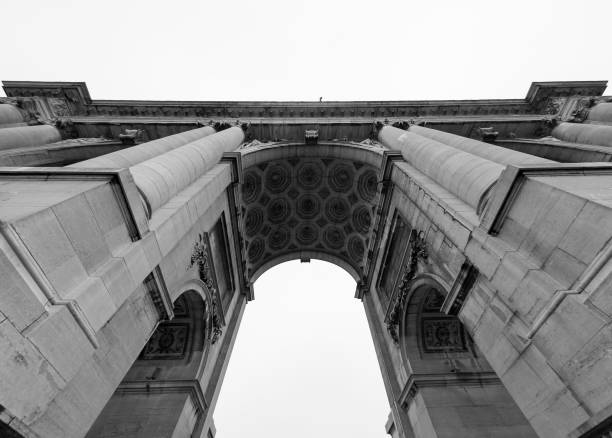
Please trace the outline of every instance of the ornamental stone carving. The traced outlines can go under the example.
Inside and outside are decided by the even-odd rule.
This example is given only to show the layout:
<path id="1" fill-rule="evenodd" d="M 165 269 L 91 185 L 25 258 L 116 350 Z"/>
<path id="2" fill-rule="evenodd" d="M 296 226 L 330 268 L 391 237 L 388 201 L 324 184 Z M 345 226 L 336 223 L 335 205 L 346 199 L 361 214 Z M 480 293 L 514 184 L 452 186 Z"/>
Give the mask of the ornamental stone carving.
<path id="1" fill-rule="evenodd" d="M 166 322 L 159 325 L 141 353 L 139 359 L 144 360 L 180 360 L 184 358 L 187 348 L 189 336 L 189 324 L 183 323 Z"/>
<path id="2" fill-rule="evenodd" d="M 432 288 L 425 297 L 421 309 L 420 321 L 421 339 L 421 347 L 425 353 L 456 352 L 460 352 L 467 351 L 466 336 L 461 323 L 457 317 L 444 314 L 441 310 L 442 305 L 444 301 L 444 296 L 437 290 Z"/>
<path id="3" fill-rule="evenodd" d="M 326 253 L 343 259 L 359 273 L 363 271 L 364 255 L 368 245 L 373 219 L 374 204 L 377 198 L 378 183 L 376 170 L 367 164 L 348 160 L 292 157 L 249 167 L 244 172 L 244 182 L 242 186 L 243 216 L 247 255 L 247 269 L 252 273 L 265 263 L 275 257 L 290 253 L 298 253 L 303 250 Z"/>
<path id="4" fill-rule="evenodd" d="M 334 165 L 331 169 L 329 176 L 329 184 L 332 190 L 338 192 L 345 193 L 353 188 L 354 170 L 348 165 L 350 164 L 340 162 Z"/>
<path id="5" fill-rule="evenodd" d="M 273 193 L 280 193 L 284 191 L 289 185 L 291 181 L 290 178 L 290 170 L 286 164 L 277 162 L 268 166 L 266 171 L 265 184 L 266 189 Z"/>
<path id="6" fill-rule="evenodd" d="M 314 194 L 310 193 L 306 193 L 298 197 L 297 202 L 297 214 L 300 218 L 305 219 L 312 219 L 316 217 L 320 212 L 321 205 L 320 198 Z"/>
<path id="7" fill-rule="evenodd" d="M 358 191 L 360 197 L 369 202 L 371 202 L 375 199 L 377 192 L 378 181 L 377 176 L 375 171 L 368 169 L 359 176 L 357 187 Z"/>
<path id="8" fill-rule="evenodd" d="M 419 260 L 427 261 L 428 256 L 427 247 L 423 233 L 413 229 L 410 234 L 408 245 L 409 245 L 409 257 L 408 262 L 405 267 L 403 275 L 397 290 L 394 295 L 386 322 L 388 332 L 395 344 L 399 346 L 399 339 L 398 328 L 401 314 L 407 300 L 414 278 L 418 271 L 418 264 Z"/>
<path id="9" fill-rule="evenodd" d="M 245 227 L 247 236 L 251 237 L 255 235 L 259 232 L 263 225 L 264 215 L 263 211 L 259 206 L 254 206 L 249 209 L 245 217 Z"/>
<path id="10" fill-rule="evenodd" d="M 242 187 L 242 195 L 244 202 L 249 203 L 256 201 L 261 191 L 261 178 L 257 173 L 253 171 L 249 171 L 244 173 L 244 181 Z"/>
<path id="11" fill-rule="evenodd" d="M 297 182 L 299 186 L 305 189 L 315 189 L 321 184 L 323 175 L 323 169 L 321 165 L 315 161 L 305 161 L 298 166 L 297 173 Z"/>
<path id="12" fill-rule="evenodd" d="M 208 242 L 208 235 L 204 233 L 200 233 L 193 249 L 189 264 L 187 268 L 197 267 L 200 280 L 206 285 L 210 292 L 212 298 L 211 307 L 212 329 L 211 343 L 214 345 L 222 334 L 222 319 L 219 307 L 220 298 L 218 289 L 212 268 L 212 256 L 210 252 L 210 246 Z"/>

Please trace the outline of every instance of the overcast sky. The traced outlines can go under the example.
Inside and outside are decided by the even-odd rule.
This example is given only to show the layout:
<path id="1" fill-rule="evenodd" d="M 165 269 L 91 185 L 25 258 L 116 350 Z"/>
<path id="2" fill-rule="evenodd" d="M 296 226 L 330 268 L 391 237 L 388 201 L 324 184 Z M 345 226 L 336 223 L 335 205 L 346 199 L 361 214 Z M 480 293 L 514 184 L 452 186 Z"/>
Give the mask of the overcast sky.
<path id="1" fill-rule="evenodd" d="M 329 0 L 135 1 L 125 0 L 85 1 L 48 0 L 4 1 L 0 1 L 0 78 L 8 80 L 48 80 L 87 81 L 93 99 L 319 100 L 384 99 L 523 98 L 531 82 L 549 80 L 598 80 L 611 78 L 610 32 L 611 0 L 577 1 L 547 0 L 477 1 L 462 0 L 390 1 Z"/>
<path id="2" fill-rule="evenodd" d="M 93 99 L 258 100 L 361 100 L 523 98 L 533 80 L 612 80 L 610 21 L 612 1 L 440 1 L 274 0 L 242 1 L 128 1 L 5 0 L 0 2 L 0 80 L 86 81 Z M 374 438 L 385 436 L 383 427 L 389 410 L 361 303 L 353 298 L 355 284 L 348 274 L 328 264 L 291 262 L 270 270 L 255 283 L 257 298 L 247 308 L 215 415 L 219 438 L 335 437 Z"/>

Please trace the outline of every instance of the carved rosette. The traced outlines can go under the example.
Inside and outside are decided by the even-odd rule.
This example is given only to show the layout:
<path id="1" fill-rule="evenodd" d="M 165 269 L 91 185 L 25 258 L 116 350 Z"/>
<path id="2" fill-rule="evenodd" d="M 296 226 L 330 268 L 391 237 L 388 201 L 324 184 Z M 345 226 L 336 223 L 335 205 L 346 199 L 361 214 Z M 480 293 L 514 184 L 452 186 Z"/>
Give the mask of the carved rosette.
<path id="1" fill-rule="evenodd" d="M 388 317 L 386 321 L 387 330 L 396 345 L 399 345 L 399 335 L 398 330 L 401 313 L 405 306 L 408 295 L 414 279 L 418 271 L 418 260 L 427 261 L 428 255 L 426 243 L 423 232 L 418 232 L 413 228 L 409 238 L 409 259 L 404 271 L 402 278 L 398 287 L 398 291 L 395 295 Z"/>
<path id="2" fill-rule="evenodd" d="M 211 294 L 212 300 L 211 306 L 212 328 L 211 344 L 215 344 L 222 334 L 221 319 L 219 310 L 219 306 L 217 298 L 217 289 L 212 273 L 210 260 L 209 247 L 204 235 L 200 232 L 198 241 L 195 242 L 188 268 L 189 269 L 197 265 L 199 278 L 208 288 Z"/>
<path id="3" fill-rule="evenodd" d="M 252 274 L 269 261 L 277 257 L 304 251 L 325 253 L 341 258 L 359 273 L 363 271 L 364 257 L 368 247 L 374 214 L 374 204 L 378 195 L 378 175 L 375 168 L 362 162 L 339 159 L 327 159 L 308 157 L 290 157 L 257 164 L 246 169 L 242 190 L 242 209 L 248 272 Z"/>

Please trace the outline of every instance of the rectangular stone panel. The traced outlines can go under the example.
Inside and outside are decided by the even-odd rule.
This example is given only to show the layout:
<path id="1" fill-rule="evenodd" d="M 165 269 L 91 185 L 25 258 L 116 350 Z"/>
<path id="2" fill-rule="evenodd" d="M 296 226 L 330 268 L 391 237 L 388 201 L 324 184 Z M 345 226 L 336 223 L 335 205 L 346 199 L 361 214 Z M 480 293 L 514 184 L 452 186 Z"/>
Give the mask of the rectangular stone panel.
<path id="1" fill-rule="evenodd" d="M 447 317 L 422 317 L 421 322 L 422 338 L 422 347 L 424 351 L 428 353 L 449 352 L 459 352 L 467 350 L 464 332 L 461 327 L 461 323 L 457 318 Z"/>

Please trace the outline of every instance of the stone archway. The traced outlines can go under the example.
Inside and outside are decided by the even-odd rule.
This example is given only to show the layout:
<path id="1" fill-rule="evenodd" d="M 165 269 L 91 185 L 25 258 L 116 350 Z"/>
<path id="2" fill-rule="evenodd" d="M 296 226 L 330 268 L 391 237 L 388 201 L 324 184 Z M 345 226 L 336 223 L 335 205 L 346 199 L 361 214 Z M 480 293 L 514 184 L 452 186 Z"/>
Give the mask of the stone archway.
<path id="1" fill-rule="evenodd" d="M 216 339 L 199 374 L 206 406 L 201 434 L 210 433 L 215 402 L 246 303 L 254 298 L 251 283 L 266 269 L 285 259 L 319 257 L 344 267 L 358 282 L 356 297 L 363 300 L 392 413 L 389 432 L 410 438 L 415 422 L 410 418 L 411 364 L 418 351 L 402 355 L 400 326 L 409 291 L 423 274 L 444 286 L 443 313 L 458 319 L 539 436 L 590 436 L 609 428 L 612 385 L 609 379 L 610 295 L 612 170 L 608 163 L 557 163 L 559 142 L 536 138 L 550 131 L 551 114 L 545 114 L 551 100 L 563 100 L 562 118 L 587 96 L 600 97 L 606 84 L 588 82 L 534 83 L 525 100 L 439 102 L 212 103 L 92 102 L 84 84 L 10 84 L 14 97 L 30 97 L 47 109 L 50 99 L 66 99 L 65 125 L 75 137 L 123 136 L 136 143 L 136 136 L 119 131 L 141 127 L 153 141 L 65 167 L 0 168 L 3 207 L 0 211 L 0 272 L 6 292 L 0 298 L 1 383 L 0 420 L 25 437 L 83 437 L 133 364 L 159 322 L 172 319 L 177 291 L 188 281 L 202 281 L 211 291 L 212 333 Z M 3 126 L 0 150 L 22 147 L 37 151 L 66 134 L 51 126 Z M 580 131 L 580 140 L 599 145 L 609 132 L 590 123 L 588 113 L 551 131 L 578 162 L 589 155 L 569 131 Z M 593 107 L 594 123 L 612 124 L 607 105 Z M 193 259 L 206 251 L 207 269 L 194 269 Z M 168 121 L 165 106 L 190 117 Z M 12 120 L 27 124 L 14 108 L 2 107 Z M 257 140 L 245 144 L 250 121 Z M 487 143 L 451 133 L 480 134 Z M 210 126 L 202 127 L 198 117 L 214 117 Z M 377 175 L 376 197 L 372 199 L 372 171 Z M 515 150 L 538 150 L 538 157 Z M 147 116 L 136 121 L 124 114 Z M 320 127 L 320 142 L 312 127 Z"/>

